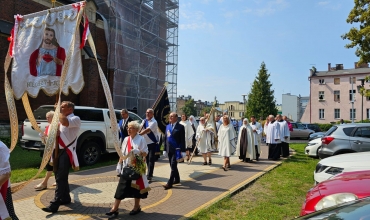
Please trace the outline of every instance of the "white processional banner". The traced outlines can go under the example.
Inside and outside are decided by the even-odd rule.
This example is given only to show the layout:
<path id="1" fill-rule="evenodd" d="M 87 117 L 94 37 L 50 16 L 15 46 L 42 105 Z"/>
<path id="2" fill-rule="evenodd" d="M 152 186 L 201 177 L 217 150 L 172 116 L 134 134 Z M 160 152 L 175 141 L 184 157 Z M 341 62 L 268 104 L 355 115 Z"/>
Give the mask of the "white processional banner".
<path id="1" fill-rule="evenodd" d="M 38 93 L 42 90 L 49 96 L 57 94 L 59 89 L 62 69 L 67 67 L 66 76 L 62 91 L 67 96 L 70 88 L 75 95 L 82 90 L 84 84 L 81 61 L 80 39 L 80 35 L 76 28 L 80 7 L 75 4 L 39 12 L 21 17 L 16 17 L 13 35 L 13 44 L 11 50 L 13 56 L 12 71 L 12 88 L 16 99 L 20 99 L 25 92 L 32 97 L 37 97 Z M 74 47 L 69 64 L 64 65 L 67 58 L 69 49 Z"/>

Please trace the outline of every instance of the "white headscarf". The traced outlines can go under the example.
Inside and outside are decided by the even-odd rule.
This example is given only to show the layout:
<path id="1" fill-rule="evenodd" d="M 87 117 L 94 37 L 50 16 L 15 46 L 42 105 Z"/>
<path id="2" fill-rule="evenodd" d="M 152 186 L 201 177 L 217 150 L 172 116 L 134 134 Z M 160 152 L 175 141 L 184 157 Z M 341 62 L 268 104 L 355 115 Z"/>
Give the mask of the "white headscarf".
<path id="1" fill-rule="evenodd" d="M 190 123 L 194 124 L 195 129 L 197 129 L 198 125 L 198 124 L 194 116 L 192 114 L 189 118 Z"/>
<path id="2" fill-rule="evenodd" d="M 246 117 L 243 121 L 243 123 L 241 127 L 241 129 L 245 127 L 245 128 L 250 127 L 251 127 L 249 123 L 249 121 Z M 246 121 L 247 124 L 245 124 Z"/>

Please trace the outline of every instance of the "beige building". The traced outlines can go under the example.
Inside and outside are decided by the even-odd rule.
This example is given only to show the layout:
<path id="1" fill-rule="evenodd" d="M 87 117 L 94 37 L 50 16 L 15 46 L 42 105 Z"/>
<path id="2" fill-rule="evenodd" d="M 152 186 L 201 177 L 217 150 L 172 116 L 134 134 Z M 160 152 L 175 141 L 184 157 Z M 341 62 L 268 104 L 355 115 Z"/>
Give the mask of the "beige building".
<path id="1" fill-rule="evenodd" d="M 317 123 L 327 123 L 340 121 L 340 119 L 349 120 L 359 121 L 362 119 L 370 119 L 370 99 L 367 97 L 362 97 L 358 90 L 363 87 L 367 90 L 369 90 L 369 84 L 364 81 L 365 77 L 370 75 L 370 69 L 367 63 L 358 67 L 356 62 L 353 69 L 344 69 L 342 64 L 337 64 L 333 68 L 329 62 L 328 69 L 323 71 L 318 71 L 315 69 L 311 69 L 309 78 L 310 86 L 310 97 L 306 108 L 301 120 L 302 122 Z"/>
<path id="2" fill-rule="evenodd" d="M 222 112 L 223 112 L 227 111 L 229 116 L 234 119 L 240 120 L 243 116 L 244 117 L 245 108 L 243 102 L 235 101 L 227 101 L 223 104 L 219 104 L 219 107 Z"/>

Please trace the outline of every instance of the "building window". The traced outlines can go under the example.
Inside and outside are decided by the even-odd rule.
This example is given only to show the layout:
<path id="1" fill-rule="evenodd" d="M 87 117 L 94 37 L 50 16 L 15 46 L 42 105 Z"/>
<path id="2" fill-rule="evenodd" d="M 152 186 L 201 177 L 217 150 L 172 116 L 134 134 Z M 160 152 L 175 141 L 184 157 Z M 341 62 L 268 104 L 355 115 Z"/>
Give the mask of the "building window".
<path id="1" fill-rule="evenodd" d="M 334 78 L 334 84 L 336 85 L 340 84 L 340 78 Z"/>
<path id="2" fill-rule="evenodd" d="M 325 80 L 323 79 L 319 79 L 319 84 L 322 84 L 320 85 L 325 84 Z"/>
<path id="3" fill-rule="evenodd" d="M 325 99 L 324 92 L 325 91 L 319 91 L 319 100 L 324 100 Z"/>
<path id="4" fill-rule="evenodd" d="M 366 118 L 369 119 L 370 119 L 370 109 L 366 109 Z"/>
<path id="5" fill-rule="evenodd" d="M 349 79 L 349 83 L 351 84 L 353 84 L 351 83 L 356 84 L 356 77 L 350 77 Z"/>
<path id="6" fill-rule="evenodd" d="M 370 90 L 368 90 L 370 89 L 366 90 L 366 94 L 370 94 Z M 366 100 L 369 101 L 370 101 L 370 97 L 366 96 Z"/>
<path id="7" fill-rule="evenodd" d="M 338 90 L 334 90 L 334 101 L 339 102 L 340 100 L 340 91 Z"/>
<path id="8" fill-rule="evenodd" d="M 325 113 L 324 109 L 319 109 L 319 119 L 324 119 L 325 117 Z"/>
<path id="9" fill-rule="evenodd" d="M 353 114 L 352 113 L 352 109 L 350 109 L 350 117 L 351 121 L 353 119 L 356 119 L 356 109 L 353 109 Z M 353 117 L 352 119 L 352 114 L 353 116 Z"/>
<path id="10" fill-rule="evenodd" d="M 229 108 L 229 110 L 234 110 L 234 106 L 232 105 L 230 105 Z"/>
<path id="11" fill-rule="evenodd" d="M 356 90 L 349 90 L 349 101 L 354 101 L 354 99 L 353 100 L 352 98 L 352 94 L 353 96 L 353 98 L 355 97 Z"/>
<path id="12" fill-rule="evenodd" d="M 340 117 L 340 109 L 334 109 L 334 117 L 335 119 L 339 119 Z"/>

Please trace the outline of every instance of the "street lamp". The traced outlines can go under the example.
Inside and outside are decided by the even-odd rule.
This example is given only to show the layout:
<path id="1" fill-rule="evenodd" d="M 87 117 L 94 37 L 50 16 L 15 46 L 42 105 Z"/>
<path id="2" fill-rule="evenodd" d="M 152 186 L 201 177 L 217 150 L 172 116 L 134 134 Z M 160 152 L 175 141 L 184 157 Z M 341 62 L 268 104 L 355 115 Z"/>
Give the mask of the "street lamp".
<path id="1" fill-rule="evenodd" d="M 243 97 L 243 116 L 242 117 L 246 116 L 245 115 L 245 110 L 246 106 L 244 105 L 246 105 L 246 101 L 245 96 L 248 96 L 244 94 L 242 95 Z"/>
<path id="2" fill-rule="evenodd" d="M 358 79 L 358 81 L 362 82 L 360 83 L 362 84 L 357 86 L 358 90 L 358 91 L 362 97 L 361 106 L 361 123 L 363 123 L 363 99 L 365 91 L 364 90 L 364 85 L 365 79 Z"/>

